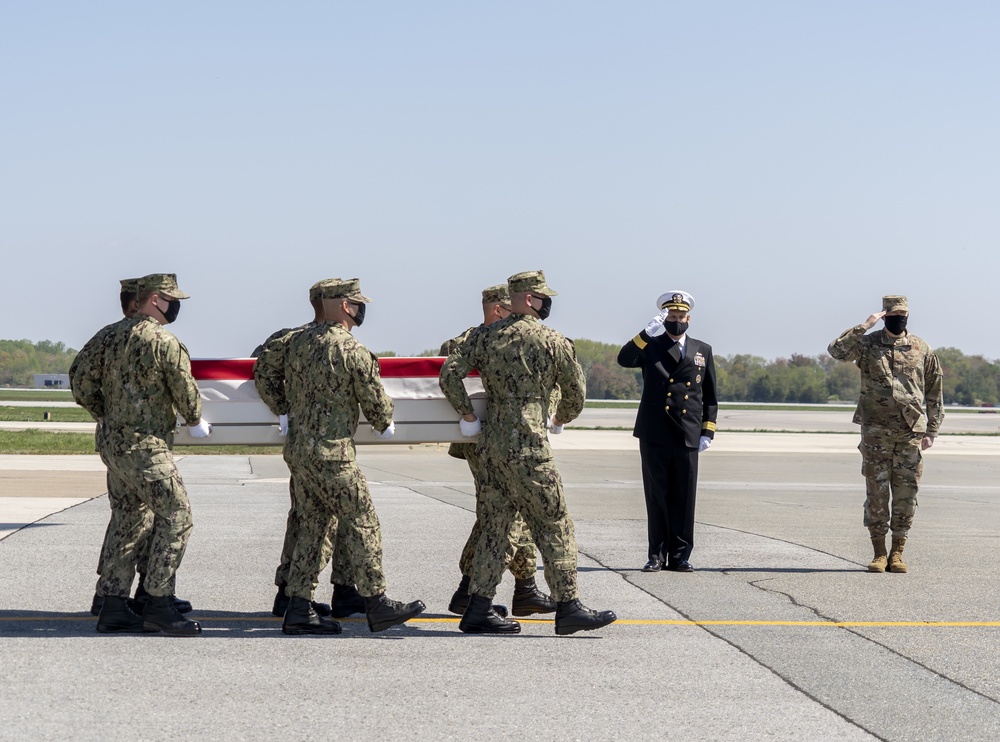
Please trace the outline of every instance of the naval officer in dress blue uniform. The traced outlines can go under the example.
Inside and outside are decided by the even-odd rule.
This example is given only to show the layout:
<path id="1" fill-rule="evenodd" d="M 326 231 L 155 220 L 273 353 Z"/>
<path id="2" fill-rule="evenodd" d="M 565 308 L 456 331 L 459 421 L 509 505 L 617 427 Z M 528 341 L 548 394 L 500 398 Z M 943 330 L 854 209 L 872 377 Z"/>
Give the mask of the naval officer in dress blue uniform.
<path id="1" fill-rule="evenodd" d="M 659 312 L 639 334 L 623 346 L 618 356 L 618 364 L 627 368 L 642 368 L 644 384 L 633 434 L 639 441 L 648 526 L 648 561 L 641 569 L 648 572 L 663 570 L 690 572 L 694 570 L 689 561 L 694 541 L 694 518 L 699 454 L 709 448 L 714 437 L 718 410 L 715 369 L 711 346 L 687 335 L 695 300 L 688 292 L 677 290 L 662 294 L 657 301 Z"/>

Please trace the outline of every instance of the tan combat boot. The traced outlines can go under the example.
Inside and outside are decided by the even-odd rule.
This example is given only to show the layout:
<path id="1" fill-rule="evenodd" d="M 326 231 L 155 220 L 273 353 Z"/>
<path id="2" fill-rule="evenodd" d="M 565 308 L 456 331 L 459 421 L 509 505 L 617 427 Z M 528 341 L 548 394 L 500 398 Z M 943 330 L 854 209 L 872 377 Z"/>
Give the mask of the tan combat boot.
<path id="1" fill-rule="evenodd" d="M 869 572 L 884 573 L 887 567 L 887 552 L 885 538 L 884 536 L 878 537 L 873 536 L 871 539 L 874 550 L 874 557 L 871 563 L 868 564 L 867 568 Z"/>
<path id="2" fill-rule="evenodd" d="M 889 571 L 895 573 L 904 573 L 908 572 L 908 565 L 903 561 L 902 556 L 906 539 L 894 537 L 892 540 L 892 546 L 889 558 Z"/>

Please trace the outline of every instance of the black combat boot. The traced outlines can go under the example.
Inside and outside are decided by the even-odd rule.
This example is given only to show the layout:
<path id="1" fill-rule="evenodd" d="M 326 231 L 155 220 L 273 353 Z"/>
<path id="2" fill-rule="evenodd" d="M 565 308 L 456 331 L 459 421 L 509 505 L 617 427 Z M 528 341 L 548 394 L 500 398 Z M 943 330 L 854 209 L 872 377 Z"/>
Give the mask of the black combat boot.
<path id="1" fill-rule="evenodd" d="M 612 611 L 595 611 L 584 606 L 577 598 L 571 601 L 558 602 L 555 620 L 555 631 L 557 635 L 568 635 L 582 630 L 587 631 L 598 629 L 610 624 L 616 620 L 616 614 Z"/>
<path id="2" fill-rule="evenodd" d="M 423 612 L 425 608 L 424 602 L 418 600 L 406 604 L 388 599 L 384 593 L 374 596 L 365 598 L 366 615 L 369 627 L 373 633 L 385 630 L 393 626 L 402 624 Z"/>
<path id="3" fill-rule="evenodd" d="M 366 608 L 364 597 L 359 594 L 354 584 L 348 584 L 344 585 L 335 583 L 334 586 L 331 605 L 332 615 L 337 618 L 343 618 L 359 613 L 366 613 Z"/>
<path id="4" fill-rule="evenodd" d="M 469 604 L 470 596 L 469 590 L 471 581 L 470 576 L 463 576 L 457 589 L 453 595 L 447 609 L 451 612 L 458 615 L 464 615 Z M 505 618 L 509 615 L 507 607 L 501 604 L 495 604 L 491 607 L 500 617 Z"/>
<path id="5" fill-rule="evenodd" d="M 284 583 L 278 586 L 278 590 L 273 603 L 272 610 L 272 615 L 276 617 L 283 617 L 287 610 L 290 599 L 285 593 L 285 588 L 288 586 Z M 315 602 L 311 603 L 314 611 L 321 617 L 327 617 L 331 615 L 331 607 L 326 604 Z"/>
<path id="6" fill-rule="evenodd" d="M 145 629 L 142 617 L 132 611 L 127 598 L 118 596 L 104 596 L 97 623 L 96 628 L 99 633 L 151 633 L 158 629 Z"/>
<path id="7" fill-rule="evenodd" d="M 323 635 L 340 634 L 342 630 L 341 626 L 338 622 L 320 617 L 313 607 L 312 603 L 304 598 L 298 597 L 291 597 L 283 620 L 282 629 L 283 633 L 290 635 L 321 634 Z"/>
<path id="8" fill-rule="evenodd" d="M 547 595 L 541 592 L 537 587 L 535 577 L 524 579 L 516 579 L 512 605 L 513 615 L 521 617 L 555 612 L 557 608 L 556 603 Z"/>
<path id="9" fill-rule="evenodd" d="M 174 605 L 173 596 L 156 596 L 150 595 L 145 604 L 142 616 L 143 627 L 147 629 L 160 630 L 171 636 L 194 636 L 201 633 L 201 626 L 199 622 L 190 620 L 183 617 Z"/>
<path id="10" fill-rule="evenodd" d="M 142 613 L 150 596 L 144 587 L 145 574 L 139 573 L 139 581 L 133 601 L 134 610 L 138 613 Z M 188 601 L 174 596 L 170 596 L 177 611 L 182 614 L 191 612 L 193 608 L 192 604 Z"/>
<path id="11" fill-rule="evenodd" d="M 459 625 L 460 632 L 471 634 L 513 634 L 520 633 L 521 627 L 517 621 L 509 620 L 499 615 L 494 609 L 489 598 L 479 595 L 471 595 L 468 607 Z"/>
<path id="12" fill-rule="evenodd" d="M 104 596 L 98 593 L 95 593 L 93 598 L 92 603 L 90 610 L 91 615 L 95 616 L 99 616 L 104 602 Z"/>

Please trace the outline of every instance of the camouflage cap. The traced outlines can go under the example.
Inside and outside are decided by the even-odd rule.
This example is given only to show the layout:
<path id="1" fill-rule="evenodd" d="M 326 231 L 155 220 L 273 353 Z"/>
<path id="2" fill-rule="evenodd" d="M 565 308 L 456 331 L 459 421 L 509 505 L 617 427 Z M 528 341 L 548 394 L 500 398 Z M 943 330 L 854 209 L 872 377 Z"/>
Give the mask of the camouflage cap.
<path id="1" fill-rule="evenodd" d="M 545 296 L 556 296 L 557 292 L 549 288 L 546 284 L 544 273 L 541 269 L 534 271 L 528 271 L 515 274 L 509 277 L 508 282 L 508 286 L 510 294 L 524 292 L 528 292 Z"/>
<path id="2" fill-rule="evenodd" d="M 687 312 L 691 311 L 694 306 L 694 299 L 688 292 L 681 290 L 672 290 L 660 295 L 657 300 L 657 307 L 660 309 L 672 309 Z"/>
<path id="3" fill-rule="evenodd" d="M 309 290 L 309 300 L 313 301 L 321 298 L 321 289 L 328 284 L 341 283 L 343 279 L 335 278 L 330 279 L 324 279 L 317 282 L 312 285 Z"/>
<path id="4" fill-rule="evenodd" d="M 372 300 L 360 292 L 360 282 L 358 278 L 351 279 L 331 279 L 327 281 L 323 281 L 318 289 L 319 297 L 325 299 L 332 299 L 343 298 L 355 302 L 366 303 L 370 303 Z"/>
<path id="5" fill-rule="evenodd" d="M 908 302 L 906 296 L 898 295 L 887 295 L 882 297 L 883 311 L 888 312 L 898 312 L 896 311 L 908 312 Z"/>
<path id="6" fill-rule="evenodd" d="M 482 291 L 482 304 L 489 304 L 498 303 L 505 304 L 509 303 L 510 298 L 507 284 L 501 284 L 487 288 Z"/>
<path id="7" fill-rule="evenodd" d="M 170 273 L 163 274 L 150 274 L 138 279 L 137 291 L 148 291 L 155 292 L 169 299 L 185 299 L 190 298 L 189 295 L 181 291 L 178 286 L 176 274 Z"/>
<path id="8" fill-rule="evenodd" d="M 138 278 L 120 279 L 120 293 L 125 294 L 125 293 L 134 294 L 138 293 L 138 286 L 140 279 Z"/>

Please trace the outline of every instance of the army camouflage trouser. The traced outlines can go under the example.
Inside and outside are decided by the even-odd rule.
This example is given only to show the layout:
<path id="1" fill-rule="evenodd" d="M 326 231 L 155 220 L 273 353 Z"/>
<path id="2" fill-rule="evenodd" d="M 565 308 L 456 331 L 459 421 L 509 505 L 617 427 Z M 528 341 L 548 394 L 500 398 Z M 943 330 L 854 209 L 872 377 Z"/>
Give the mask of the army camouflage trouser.
<path id="1" fill-rule="evenodd" d="M 286 527 L 279 564 L 275 574 L 275 585 L 279 587 L 287 584 L 291 561 L 301 528 L 301 499 L 303 495 L 303 489 L 292 475 L 289 482 L 289 489 L 291 504 L 286 521 Z M 332 533 L 327 533 L 324 538 L 320 559 L 322 563 L 320 570 L 321 572 L 330 560 L 333 552 L 333 544 Z M 335 562 L 333 578 L 337 578 L 337 566 Z"/>
<path id="2" fill-rule="evenodd" d="M 896 431 L 881 428 L 862 428 L 862 440 L 859 446 L 862 456 L 862 472 L 866 481 L 866 498 L 864 506 L 864 524 L 869 530 L 872 537 L 884 537 L 891 528 L 893 537 L 905 537 L 910 529 L 917 504 L 918 485 L 922 470 L 922 454 L 920 445 L 924 434 L 908 430 Z"/>
<path id="3" fill-rule="evenodd" d="M 132 450 L 106 454 L 110 483 L 109 490 L 118 492 L 118 507 L 113 507 L 103 559 L 103 569 L 97 591 L 104 595 L 125 597 L 129 595 L 144 541 L 148 541 L 145 588 L 150 595 L 165 596 L 175 594 L 176 572 L 183 558 L 193 524 L 189 500 L 180 474 L 169 451 Z"/>
<path id="4" fill-rule="evenodd" d="M 311 600 L 321 572 L 330 554 L 324 550 L 333 528 L 337 535 L 337 558 L 341 584 L 355 584 L 361 595 L 368 597 L 384 593 L 386 585 L 382 567 L 381 531 L 365 478 L 356 462 L 319 459 L 297 461 L 286 458 L 293 478 L 304 490 L 300 503 L 299 533 L 294 549 L 288 576 L 286 595 Z"/>
<path id="5" fill-rule="evenodd" d="M 115 523 L 115 513 L 121 506 L 121 497 L 119 493 L 117 484 L 109 469 L 106 479 L 107 492 L 111 515 L 100 550 L 98 563 L 96 572 L 99 576 L 103 574 L 105 557 L 108 545 L 109 536 Z M 148 537 L 139 542 L 136 547 L 136 566 L 138 573 L 142 575 L 146 575 L 150 541 Z M 94 591 L 100 594 L 100 578 Z M 102 461 L 107 465 L 105 454 L 101 452 Z"/>
<path id="6" fill-rule="evenodd" d="M 558 471 L 552 459 L 540 453 L 511 459 L 487 454 L 483 458 L 480 498 L 482 535 L 479 540 L 472 566 L 470 593 L 492 598 L 514 551 L 510 534 L 519 511 L 529 527 L 542 557 L 545 579 L 555 601 L 562 602 L 577 598 L 577 547 L 573 523 L 569 516 Z"/>
<path id="7" fill-rule="evenodd" d="M 510 537 L 514 553 L 507 568 L 516 579 L 534 578 L 537 568 L 537 555 L 531 532 L 518 512 L 511 529 Z M 460 557 L 459 565 L 462 576 L 471 576 L 475 551 L 482 534 L 483 506 L 480 491 L 480 458 L 476 452 L 467 452 L 465 456 L 474 479 L 476 491 L 476 520 Z"/>

